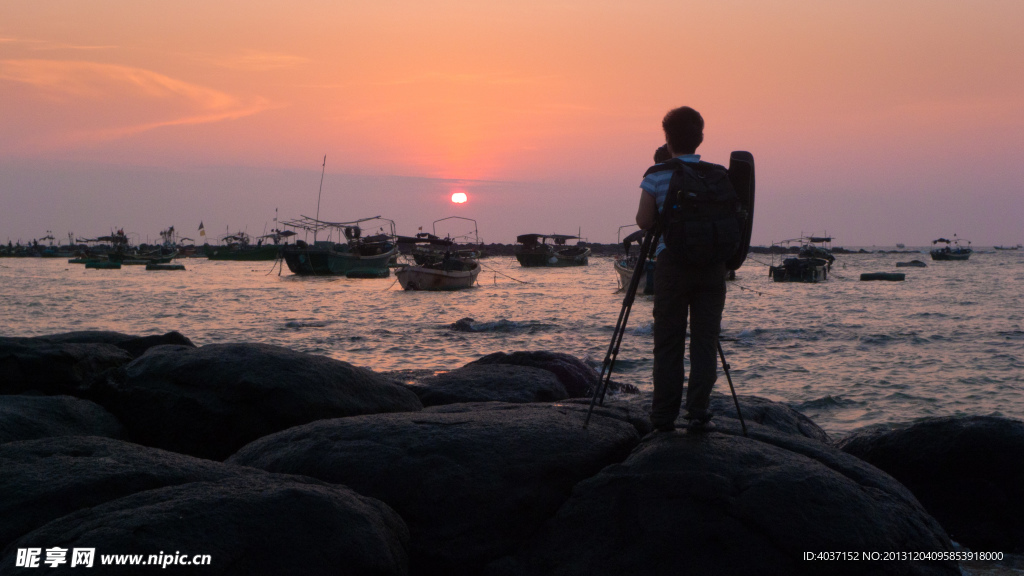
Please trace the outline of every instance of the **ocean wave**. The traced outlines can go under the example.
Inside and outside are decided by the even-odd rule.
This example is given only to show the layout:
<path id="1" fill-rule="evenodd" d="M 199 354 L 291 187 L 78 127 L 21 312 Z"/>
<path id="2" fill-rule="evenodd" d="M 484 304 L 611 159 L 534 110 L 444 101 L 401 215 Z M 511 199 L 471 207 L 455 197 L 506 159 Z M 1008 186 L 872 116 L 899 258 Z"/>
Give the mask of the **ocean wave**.
<path id="1" fill-rule="evenodd" d="M 898 341 L 899 339 L 887 334 L 873 334 L 859 337 L 858 341 L 863 344 L 876 344 L 883 345 Z"/>
<path id="2" fill-rule="evenodd" d="M 644 336 L 653 335 L 653 322 L 647 322 L 641 324 L 637 326 L 631 331 L 634 336 Z"/>
<path id="3" fill-rule="evenodd" d="M 909 314 L 908 317 L 911 318 L 945 318 L 949 316 L 945 313 L 937 312 L 919 312 L 917 313 Z"/>
<path id="4" fill-rule="evenodd" d="M 792 340 L 817 341 L 824 339 L 828 336 L 828 331 L 824 330 L 810 330 L 803 328 L 764 328 L 757 327 L 741 329 L 736 338 L 749 340 L 756 339 L 777 342 L 782 342 Z"/>
<path id="5" fill-rule="evenodd" d="M 284 328 L 289 329 L 316 328 L 323 328 L 328 326 L 332 322 L 327 320 L 291 320 L 284 323 Z"/>

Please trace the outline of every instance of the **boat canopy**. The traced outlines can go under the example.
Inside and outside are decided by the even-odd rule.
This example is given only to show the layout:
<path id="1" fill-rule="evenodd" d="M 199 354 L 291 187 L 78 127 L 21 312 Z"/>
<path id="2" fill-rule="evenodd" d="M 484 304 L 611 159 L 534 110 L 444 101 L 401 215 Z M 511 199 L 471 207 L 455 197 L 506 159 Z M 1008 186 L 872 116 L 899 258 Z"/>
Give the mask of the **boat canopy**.
<path id="1" fill-rule="evenodd" d="M 567 240 L 580 238 L 580 236 L 556 234 L 525 234 L 517 236 L 517 242 L 529 245 L 536 244 L 543 239 L 552 239 L 557 244 L 561 245 L 565 244 Z"/>
<path id="2" fill-rule="evenodd" d="M 362 223 L 375 220 L 388 223 L 390 230 L 384 230 L 383 225 L 377 234 L 395 238 L 395 225 L 393 221 L 379 216 L 369 217 L 347 222 L 329 222 L 303 215 L 299 218 L 280 222 L 281 225 L 310 232 L 316 233 L 322 230 L 337 230 L 348 240 L 358 240 L 363 229 Z"/>
<path id="3" fill-rule="evenodd" d="M 450 233 L 446 235 L 454 240 L 455 240 L 478 244 L 483 244 L 479 237 L 476 220 L 470 218 L 458 216 L 450 216 L 434 221 L 432 225 L 432 229 L 435 236 L 439 236 L 437 228 L 438 223 L 450 220 L 461 220 L 473 223 L 473 229 L 471 233 L 467 231 L 466 233 L 460 235 L 452 236 Z"/>
<path id="4" fill-rule="evenodd" d="M 418 233 L 415 237 L 403 236 L 397 236 L 397 242 L 401 244 L 406 244 L 429 243 L 430 245 L 449 246 L 455 243 L 452 240 L 444 238 L 439 238 L 431 234 L 425 233 Z"/>
<path id="5" fill-rule="evenodd" d="M 86 239 L 78 238 L 77 242 L 87 243 L 100 242 L 108 242 L 116 245 L 119 244 L 123 244 L 127 245 L 129 241 L 127 236 L 121 228 L 118 231 L 107 236 L 102 236 L 91 239 Z"/>

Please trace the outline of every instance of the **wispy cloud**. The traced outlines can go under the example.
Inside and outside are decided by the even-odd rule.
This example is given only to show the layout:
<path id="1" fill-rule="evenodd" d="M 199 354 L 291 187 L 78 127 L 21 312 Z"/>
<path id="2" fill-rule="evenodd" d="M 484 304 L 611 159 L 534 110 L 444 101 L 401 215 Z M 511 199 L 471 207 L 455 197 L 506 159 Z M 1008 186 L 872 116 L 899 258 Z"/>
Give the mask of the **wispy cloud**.
<path id="1" fill-rule="evenodd" d="M 286 54 L 251 51 L 247 51 L 239 54 L 211 56 L 207 55 L 196 56 L 196 59 L 209 64 L 229 69 L 261 72 L 295 67 L 310 62 L 308 58 Z"/>
<path id="2" fill-rule="evenodd" d="M 30 88 L 33 95 L 32 106 L 48 106 L 54 116 L 69 116 L 72 121 L 59 128 L 50 125 L 50 139 L 70 146 L 82 141 L 106 141 L 169 126 L 207 124 L 249 116 L 274 107 L 266 99 L 259 97 L 242 98 L 217 89 L 188 82 L 149 70 L 119 65 L 91 62 L 25 59 L 21 60 L 0 60 L 0 82 L 16 83 Z"/>
<path id="3" fill-rule="evenodd" d="M 237 105 L 237 99 L 223 92 L 179 80 L 149 70 L 117 65 L 89 62 L 41 60 L 2 60 L 0 64 L 0 79 L 25 84 L 56 94 L 64 94 L 76 97 L 91 97 L 106 98 L 112 96 L 123 96 L 126 90 L 157 99 L 178 97 L 208 109 L 228 108 Z"/>
<path id="4" fill-rule="evenodd" d="M 44 40 L 9 37 L 0 37 L 0 44 L 21 45 L 31 50 L 38 51 L 57 51 L 61 50 L 78 51 L 92 51 L 111 50 L 119 47 L 115 45 L 83 45 L 52 42 Z"/>
<path id="5" fill-rule="evenodd" d="M 492 86 L 533 85 L 542 86 L 546 83 L 555 80 L 558 76 L 548 75 L 538 75 L 534 76 L 524 75 L 481 73 L 460 73 L 427 72 L 405 77 L 398 77 L 376 80 L 378 79 L 352 80 L 343 82 L 329 83 L 303 84 L 297 85 L 306 88 L 333 89 L 347 89 L 355 87 L 397 87 L 421 85 L 450 85 L 454 84 Z"/>

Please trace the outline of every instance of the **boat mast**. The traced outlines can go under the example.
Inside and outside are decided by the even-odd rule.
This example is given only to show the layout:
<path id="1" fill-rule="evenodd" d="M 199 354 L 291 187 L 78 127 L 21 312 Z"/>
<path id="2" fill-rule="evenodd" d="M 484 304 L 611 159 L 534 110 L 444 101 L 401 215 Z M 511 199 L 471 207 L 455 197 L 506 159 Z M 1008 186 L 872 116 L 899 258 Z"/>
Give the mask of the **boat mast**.
<path id="1" fill-rule="evenodd" d="M 324 157 L 323 163 L 321 180 L 319 193 L 318 194 L 318 203 L 316 217 L 317 222 L 314 228 L 314 244 L 315 246 L 319 225 L 319 217 L 320 201 L 322 193 L 322 186 L 324 175 L 326 160 L 326 154 Z"/>

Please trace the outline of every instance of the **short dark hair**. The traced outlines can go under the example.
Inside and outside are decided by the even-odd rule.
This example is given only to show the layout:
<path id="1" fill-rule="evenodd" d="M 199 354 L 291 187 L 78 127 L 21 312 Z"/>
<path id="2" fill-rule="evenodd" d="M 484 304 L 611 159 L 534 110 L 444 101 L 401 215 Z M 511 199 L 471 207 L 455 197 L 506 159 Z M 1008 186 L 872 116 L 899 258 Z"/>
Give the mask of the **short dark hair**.
<path id="1" fill-rule="evenodd" d="M 703 140 L 704 120 L 698 112 L 690 107 L 684 106 L 669 111 L 663 119 L 662 125 L 668 143 L 676 154 L 693 153 Z"/>

